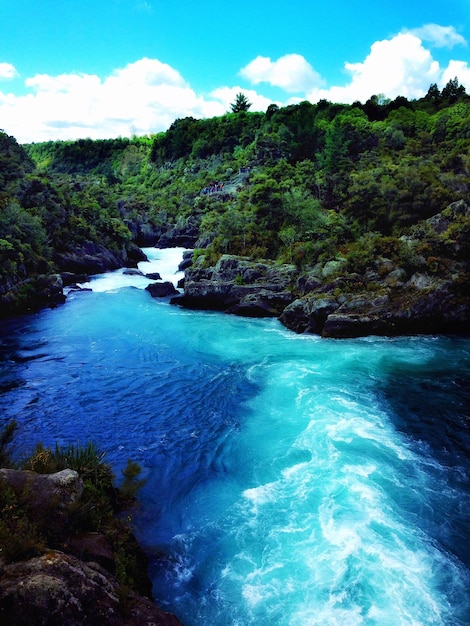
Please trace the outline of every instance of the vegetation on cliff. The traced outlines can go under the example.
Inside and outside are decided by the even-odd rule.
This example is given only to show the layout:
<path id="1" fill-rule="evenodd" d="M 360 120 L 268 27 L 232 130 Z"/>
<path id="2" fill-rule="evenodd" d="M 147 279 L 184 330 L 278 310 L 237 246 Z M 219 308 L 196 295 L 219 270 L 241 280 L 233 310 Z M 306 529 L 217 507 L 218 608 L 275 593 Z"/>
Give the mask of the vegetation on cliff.
<path id="1" fill-rule="evenodd" d="M 93 444 L 48 448 L 40 444 L 25 458 L 19 459 L 18 453 L 12 454 L 16 424 L 13 420 L 0 430 L 0 623 L 31 624 L 103 624 L 124 625 L 148 623 L 180 624 L 176 618 L 159 610 L 151 600 L 151 585 L 147 571 L 147 559 L 131 531 L 129 513 L 137 491 L 144 482 L 138 478 L 142 468 L 130 460 L 123 471 L 122 485 L 117 487 L 110 467 Z"/>
<path id="2" fill-rule="evenodd" d="M 7 473 L 0 475 L 0 535 L 1 557 L 5 562 L 12 562 L 44 554 L 47 550 L 54 549 L 75 553 L 74 540 L 85 533 L 101 533 L 109 546 L 109 561 L 113 561 L 113 571 L 121 582 L 135 587 L 148 594 L 150 590 L 145 567 L 140 567 L 145 559 L 140 555 L 128 525 L 117 515 L 133 504 L 137 490 L 143 485 L 138 478 L 140 467 L 130 460 L 123 473 L 122 489 L 114 485 L 115 478 L 110 467 L 104 460 L 104 454 L 98 452 L 94 444 L 48 448 L 39 443 L 33 452 L 23 459 L 14 459 L 10 452 L 16 427 L 16 422 L 9 422 L 0 433 L 0 464 L 2 468 L 26 471 L 25 478 L 34 479 L 34 474 L 49 475 L 66 470 L 75 471 L 81 487 L 73 486 L 65 498 L 59 498 L 59 493 L 51 494 L 48 489 L 41 490 L 38 482 L 29 486 L 21 480 L 8 479 Z"/>
<path id="3" fill-rule="evenodd" d="M 176 120 L 167 131 L 151 137 L 97 141 L 52 142 L 20 146 L 4 133 L 0 135 L 1 188 L 0 207 L 0 309 L 11 314 L 11 293 L 20 286 L 25 292 L 32 276 L 54 272 L 74 271 L 73 254 L 93 251 L 96 256 L 107 250 L 119 264 L 132 262 L 132 244 L 144 245 L 180 243 L 203 250 L 206 265 L 214 265 L 223 253 L 294 263 L 302 273 L 318 264 L 340 259 L 349 270 L 364 274 L 378 256 L 399 258 L 407 267 L 425 268 L 435 276 L 447 271 L 450 263 L 468 258 L 469 217 L 463 211 L 439 234 L 425 222 L 456 201 L 470 202 L 470 98 L 455 78 L 441 91 L 434 84 L 422 99 L 410 101 L 400 96 L 391 102 L 374 95 L 364 104 L 341 105 L 325 101 L 281 107 L 270 105 L 265 113 L 248 112 L 249 103 L 241 103 L 223 117 L 201 120 L 186 118 Z M 419 244 L 411 248 L 404 240 L 420 230 Z"/>

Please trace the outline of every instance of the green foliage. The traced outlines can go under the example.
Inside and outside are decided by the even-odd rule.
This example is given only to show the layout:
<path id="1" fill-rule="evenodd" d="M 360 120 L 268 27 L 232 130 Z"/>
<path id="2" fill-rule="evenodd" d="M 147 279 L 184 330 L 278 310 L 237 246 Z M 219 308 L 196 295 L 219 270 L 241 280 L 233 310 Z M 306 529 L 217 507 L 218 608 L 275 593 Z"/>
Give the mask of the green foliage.
<path id="1" fill-rule="evenodd" d="M 73 252 L 91 242 L 120 254 L 142 232 L 163 232 L 172 225 L 196 227 L 210 245 L 203 251 L 208 264 L 226 252 L 256 257 L 262 255 L 294 262 L 303 267 L 334 257 L 356 241 L 359 266 L 367 256 L 361 237 L 372 231 L 383 237 L 396 236 L 460 199 L 470 202 L 470 98 L 455 78 L 441 91 L 433 84 L 424 98 L 412 101 L 400 96 L 391 101 L 377 93 L 364 103 L 349 105 L 321 101 L 316 104 L 305 102 L 284 107 L 270 105 L 265 113 L 249 112 L 246 98 L 239 93 L 230 113 L 209 119 L 177 118 L 167 131 L 150 137 L 96 141 L 49 142 L 21 147 L 10 137 L 0 134 L 0 173 L 6 185 L 0 200 L 0 296 L 13 287 L 26 302 L 33 290 L 26 280 L 37 274 L 55 270 L 56 253 Z M 200 192 L 214 181 L 223 181 L 227 194 L 204 194 Z M 457 231 L 447 238 L 466 251 L 466 229 L 460 238 Z M 452 247 L 439 240 L 440 250 L 449 255 Z M 294 229 L 295 237 L 285 237 Z"/>
<path id="2" fill-rule="evenodd" d="M 10 562 L 29 558 L 43 553 L 50 548 L 67 551 L 71 538 L 86 532 L 100 532 L 105 535 L 113 552 L 116 569 L 115 573 L 122 584 L 146 589 L 146 572 L 143 568 L 139 548 L 131 532 L 127 521 L 116 515 L 129 507 L 144 482 L 138 478 L 142 468 L 130 459 L 122 473 L 124 477 L 123 485 L 118 491 L 113 485 L 113 474 L 109 465 L 104 462 L 104 453 L 98 452 L 94 444 L 90 443 L 85 446 L 71 444 L 65 447 L 56 446 L 54 450 L 39 443 L 33 453 L 21 463 L 21 468 L 41 473 L 53 473 L 67 468 L 77 470 L 83 482 L 83 491 L 81 497 L 65 507 L 58 507 L 53 498 L 46 506 L 31 506 L 29 490 L 16 490 L 0 479 L 0 546 L 2 558 Z M 16 422 L 7 423 L 0 434 L 0 454 L 7 464 L 11 464 L 9 448 L 16 430 Z"/>
<path id="3" fill-rule="evenodd" d="M 123 480 L 119 489 L 120 497 L 125 501 L 133 501 L 137 493 L 144 485 L 146 481 L 145 479 L 138 479 L 138 478 L 142 471 L 142 467 L 134 461 L 128 459 L 126 466 L 121 472 L 123 476 Z"/>
<path id="4" fill-rule="evenodd" d="M 95 486 L 111 488 L 113 476 L 110 467 L 103 461 L 105 453 L 97 451 L 96 446 L 90 441 L 86 446 L 70 444 L 66 447 L 61 447 L 56 444 L 55 449 L 45 448 L 41 443 L 37 445 L 36 450 L 24 464 L 25 469 L 29 469 L 40 473 L 53 473 L 67 468 L 77 471 L 83 479 Z"/>
<path id="5" fill-rule="evenodd" d="M 34 511 L 15 492 L 4 480 L 0 480 L 0 545 L 2 558 L 7 562 L 13 562 L 37 556 L 45 550 L 46 544 L 43 534 L 43 526 L 38 519 L 34 519 Z"/>
<path id="6" fill-rule="evenodd" d="M 25 175 L 33 170 L 34 165 L 24 148 L 19 145 L 14 138 L 0 130 L 0 192 L 7 192 L 14 193 L 18 184 Z"/>

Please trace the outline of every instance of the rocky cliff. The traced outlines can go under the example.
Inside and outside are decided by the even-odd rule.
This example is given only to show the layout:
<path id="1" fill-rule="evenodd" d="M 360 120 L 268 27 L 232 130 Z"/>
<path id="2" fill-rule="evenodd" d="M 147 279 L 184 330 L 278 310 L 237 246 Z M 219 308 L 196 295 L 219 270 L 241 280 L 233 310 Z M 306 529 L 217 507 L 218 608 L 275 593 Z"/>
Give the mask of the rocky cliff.
<path id="1" fill-rule="evenodd" d="M 151 585 L 147 575 L 147 560 L 134 538 L 120 526 L 92 532 L 83 529 L 83 516 L 89 514 L 92 504 L 85 494 L 87 486 L 76 471 L 67 469 L 51 474 L 42 474 L 29 470 L 0 469 L 0 504 L 2 514 L 0 518 L 0 624 L 12 626 L 132 626 L 176 626 L 181 623 L 176 617 L 160 610 L 151 599 Z M 134 584 L 124 584 L 118 575 L 118 561 L 129 563 L 128 556 L 131 552 L 134 563 L 132 575 Z"/>
<path id="2" fill-rule="evenodd" d="M 470 298 L 469 277 L 470 263 L 468 230 L 469 206 L 461 200 L 421 224 L 414 232 L 398 241 L 400 250 L 388 249 L 389 254 L 375 253 L 354 267 L 349 260 L 338 256 L 301 272 L 293 265 L 280 265 L 273 262 L 255 262 L 243 257 L 223 255 L 213 267 L 206 267 L 204 255 L 199 256 L 185 274 L 184 295 L 173 299 L 172 303 L 191 308 L 220 310 L 228 313 L 257 317 L 278 317 L 285 326 L 298 333 L 314 333 L 326 337 L 344 338 L 371 335 L 396 335 L 450 333 L 467 333 L 469 329 Z"/>

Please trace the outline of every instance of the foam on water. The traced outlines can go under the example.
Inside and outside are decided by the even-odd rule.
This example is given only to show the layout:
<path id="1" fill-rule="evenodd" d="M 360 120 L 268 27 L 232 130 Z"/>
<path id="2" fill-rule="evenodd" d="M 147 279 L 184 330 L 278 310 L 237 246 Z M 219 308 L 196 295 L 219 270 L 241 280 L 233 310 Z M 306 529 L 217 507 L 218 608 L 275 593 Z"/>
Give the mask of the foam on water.
<path id="1" fill-rule="evenodd" d="M 15 417 L 21 425 L 20 434 L 25 442 L 64 443 L 93 438 L 119 473 L 129 457 L 141 463 L 147 480 L 135 518 L 136 532 L 151 556 L 151 572 L 156 600 L 166 609 L 174 611 L 187 626 L 213 625 L 340 626 L 461 626 L 470 623 L 468 551 L 470 497 L 466 418 L 470 364 L 469 339 L 426 338 L 326 340 L 289 333 L 275 320 L 252 320 L 197 311 L 185 311 L 151 298 L 144 290 L 108 288 L 75 294 L 65 306 L 11 326 L 0 342 L 0 410 L 6 419 Z"/>
<path id="2" fill-rule="evenodd" d="M 182 248 L 159 249 L 153 247 L 149 248 L 142 248 L 148 260 L 144 261 L 138 263 L 138 268 L 143 275 L 131 274 L 126 274 L 125 268 L 93 276 L 89 282 L 80 285 L 82 288 L 91 289 L 96 292 L 106 292 L 129 287 L 134 287 L 140 289 L 144 289 L 151 283 L 165 281 L 171 282 L 176 286 L 179 280 L 184 277 L 184 273 L 176 269 L 181 261 L 183 253 L 186 249 Z M 156 272 L 160 273 L 161 279 L 157 280 L 146 278 L 145 274 L 157 273 Z"/>

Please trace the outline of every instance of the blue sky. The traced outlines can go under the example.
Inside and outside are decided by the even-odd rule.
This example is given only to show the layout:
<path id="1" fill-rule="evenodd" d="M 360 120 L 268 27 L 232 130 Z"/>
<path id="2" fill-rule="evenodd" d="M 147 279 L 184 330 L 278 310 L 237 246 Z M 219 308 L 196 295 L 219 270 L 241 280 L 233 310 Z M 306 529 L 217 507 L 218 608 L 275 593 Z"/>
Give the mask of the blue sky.
<path id="1" fill-rule="evenodd" d="M 111 0 L 0 0 L 0 127 L 23 142 L 84 137 L 100 138 L 154 133 L 165 129 L 177 118 L 191 115 L 197 118 L 224 114 L 239 91 L 243 91 L 252 103 L 252 110 L 265 110 L 272 101 L 282 106 L 308 99 L 313 102 L 321 98 L 340 102 L 364 101 L 372 95 L 421 97 L 434 81 L 441 87 L 456 75 L 470 94 L 470 0 L 397 0 L 380 2 L 368 0 L 290 0 L 215 1 Z"/>

